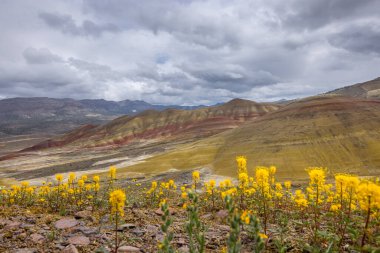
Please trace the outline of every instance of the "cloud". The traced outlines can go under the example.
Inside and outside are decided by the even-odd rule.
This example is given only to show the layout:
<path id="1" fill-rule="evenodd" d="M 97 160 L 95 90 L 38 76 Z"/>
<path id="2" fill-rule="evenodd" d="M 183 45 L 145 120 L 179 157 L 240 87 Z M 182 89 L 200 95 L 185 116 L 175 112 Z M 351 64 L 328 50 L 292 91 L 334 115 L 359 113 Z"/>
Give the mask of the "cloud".
<path id="1" fill-rule="evenodd" d="M 342 30 L 330 36 L 329 37 L 329 41 L 333 46 L 338 47 L 344 49 L 348 51 L 356 52 L 366 54 L 375 54 L 380 55 L 380 22 L 376 24 L 357 25 L 346 27 Z"/>
<path id="2" fill-rule="evenodd" d="M 288 28 L 295 29 L 301 29 L 314 30 L 332 24 L 340 22 L 348 22 L 354 19 L 358 20 L 361 18 L 365 18 L 369 16 L 376 16 L 380 6 L 380 2 L 376 0 L 364 0 L 360 1 L 354 0 L 319 0 L 310 1 L 307 3 L 301 0 L 293 0 L 289 2 L 284 2 L 279 6 L 277 12 L 281 9 L 286 13 L 282 17 L 283 22 Z"/>
<path id="3" fill-rule="evenodd" d="M 105 32 L 118 32 L 119 30 L 117 26 L 113 24 L 109 23 L 105 24 L 97 24 L 90 20 L 84 20 L 81 25 L 77 25 L 72 17 L 73 16 L 54 13 L 43 12 L 38 15 L 46 24 L 52 28 L 59 30 L 64 33 L 65 33 L 77 36 L 88 36 L 97 37 L 101 36 Z"/>
<path id="4" fill-rule="evenodd" d="M 0 97 L 25 96 L 39 96 L 85 98 L 101 98 L 113 100 L 140 99 L 159 104 L 212 104 L 238 97 L 263 101 L 295 98 L 320 93 L 343 86 L 376 78 L 380 75 L 378 68 L 380 63 L 379 34 L 380 20 L 377 12 L 380 7 L 380 2 L 375 0 L 311 0 L 306 2 L 301 0 L 280 1 L 272 0 L 211 0 L 207 1 L 195 0 L 188 1 L 178 0 L 144 1 L 120 0 L 48 1 L 15 0 L 3 2 L 0 12 L 0 27 L 2 34 L 0 45 Z"/>
<path id="5" fill-rule="evenodd" d="M 56 62 L 63 62 L 62 58 L 57 55 L 51 53 L 49 49 L 45 48 L 38 49 L 32 48 L 29 47 L 24 50 L 23 55 L 26 61 L 30 64 L 46 64 Z"/>

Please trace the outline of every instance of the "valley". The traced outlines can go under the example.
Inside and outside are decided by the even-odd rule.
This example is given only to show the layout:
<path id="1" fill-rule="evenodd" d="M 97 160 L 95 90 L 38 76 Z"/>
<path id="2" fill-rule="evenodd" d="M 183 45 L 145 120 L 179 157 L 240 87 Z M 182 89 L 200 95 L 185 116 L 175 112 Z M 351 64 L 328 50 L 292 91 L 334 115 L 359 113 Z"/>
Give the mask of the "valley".
<path id="1" fill-rule="evenodd" d="M 173 171 L 187 171 L 203 168 L 217 175 L 231 177 L 235 175 L 234 156 L 245 155 L 250 162 L 249 167 L 277 165 L 278 169 L 278 177 L 282 179 L 303 180 L 305 176 L 305 168 L 312 166 L 327 167 L 332 174 L 338 171 L 366 176 L 378 176 L 380 171 L 380 101 L 373 97 L 342 96 L 332 92 L 328 94 L 305 98 L 283 104 L 257 103 L 248 100 L 236 99 L 221 105 L 191 110 L 168 109 L 161 111 L 148 110 L 132 116 L 123 116 L 101 125 L 85 125 L 61 135 L 45 135 L 10 137 L 3 138 L 0 161 L 0 178 L 5 182 L 33 180 L 37 183 L 47 179 L 57 173 L 66 173 L 72 171 L 89 174 L 105 172 L 111 164 L 117 166 L 122 177 L 150 176 Z M 380 86 L 377 80 L 366 86 L 375 90 Z"/>

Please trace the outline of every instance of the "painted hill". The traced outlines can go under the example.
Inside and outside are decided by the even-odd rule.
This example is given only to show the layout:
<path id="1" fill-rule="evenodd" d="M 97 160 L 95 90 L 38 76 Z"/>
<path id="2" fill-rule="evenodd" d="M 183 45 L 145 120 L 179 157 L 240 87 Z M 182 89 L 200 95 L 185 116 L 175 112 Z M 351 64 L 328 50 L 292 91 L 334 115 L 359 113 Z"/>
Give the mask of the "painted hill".
<path id="1" fill-rule="evenodd" d="M 332 171 L 343 171 L 357 173 L 364 175 L 380 175 L 380 101 L 348 98 L 339 96 L 323 96 L 309 98 L 292 103 L 278 110 L 255 119 L 239 127 L 191 144 L 186 144 L 172 151 L 148 159 L 144 162 L 127 168 L 128 171 L 151 172 L 157 172 L 172 169 L 185 169 L 208 166 L 217 174 L 234 176 L 236 172 L 234 159 L 235 155 L 246 155 L 249 161 L 250 172 L 256 165 L 275 165 L 279 168 L 278 173 L 281 178 L 301 178 L 306 176 L 305 169 L 310 166 L 326 166 Z"/>
<path id="2" fill-rule="evenodd" d="M 272 104 L 262 104 L 247 100 L 235 99 L 227 103 L 217 106 L 202 108 L 195 110 L 186 110 L 168 109 L 163 111 L 147 110 L 134 116 L 124 116 L 116 119 L 104 125 L 97 127 L 92 127 L 83 132 L 82 128 L 32 147 L 26 150 L 35 150 L 48 147 L 67 146 L 69 143 L 71 146 L 92 148 L 93 147 L 108 146 L 115 147 L 137 142 L 152 141 L 199 138 L 213 135 L 238 126 L 249 120 L 251 120 L 268 113 L 277 110 L 280 106 Z"/>
<path id="3" fill-rule="evenodd" d="M 327 93 L 328 94 L 334 94 L 353 97 L 359 98 L 380 99 L 380 77 L 373 80 L 341 88 L 332 91 Z"/>

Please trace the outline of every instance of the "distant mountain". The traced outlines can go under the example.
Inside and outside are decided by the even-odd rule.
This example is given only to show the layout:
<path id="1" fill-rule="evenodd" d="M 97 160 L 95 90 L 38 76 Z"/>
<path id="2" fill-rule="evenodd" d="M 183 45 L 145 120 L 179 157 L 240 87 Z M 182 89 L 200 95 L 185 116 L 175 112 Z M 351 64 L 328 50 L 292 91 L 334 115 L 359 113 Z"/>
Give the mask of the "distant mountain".
<path id="1" fill-rule="evenodd" d="M 184 109 L 185 110 L 198 108 L 200 107 L 179 106 L 175 105 L 171 106 L 154 105 L 143 101 L 138 101 L 126 100 L 118 102 L 100 99 L 92 100 L 88 99 L 84 100 L 64 99 L 59 99 L 40 97 L 32 98 L 13 98 L 0 100 L 0 135 L 14 135 L 36 133 L 62 133 L 75 128 L 81 125 L 88 124 L 102 124 L 122 115 L 134 115 L 146 110 L 152 109 L 157 110 L 163 110 L 170 108 Z"/>
<path id="2" fill-rule="evenodd" d="M 222 105 L 192 110 L 167 109 L 163 111 L 151 110 L 147 110 L 134 116 L 124 116 L 111 121 L 103 126 L 95 127 L 90 125 L 76 129 L 68 133 L 53 139 L 45 141 L 26 150 L 36 150 L 51 147 L 61 147 L 70 144 L 79 147 L 92 147 L 109 146 L 114 147 L 148 140 L 151 141 L 158 141 L 162 140 L 167 141 L 175 139 L 191 139 L 205 137 L 222 132 L 229 129 L 235 128 L 248 121 L 274 111 L 281 107 L 277 105 L 266 103 L 257 103 L 252 101 L 240 99 L 235 99 Z"/>
<path id="3" fill-rule="evenodd" d="M 351 97 L 361 98 L 376 99 L 380 99 L 380 77 L 373 80 L 348 86 L 331 91 L 326 93 L 327 94 L 333 94 L 346 96 Z"/>

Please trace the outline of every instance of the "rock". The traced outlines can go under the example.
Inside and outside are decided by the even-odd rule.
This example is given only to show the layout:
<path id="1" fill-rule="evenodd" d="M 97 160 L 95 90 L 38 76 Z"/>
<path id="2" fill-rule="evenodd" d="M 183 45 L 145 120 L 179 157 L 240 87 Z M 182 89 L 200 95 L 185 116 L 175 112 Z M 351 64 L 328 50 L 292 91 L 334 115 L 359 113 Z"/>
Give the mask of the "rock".
<path id="1" fill-rule="evenodd" d="M 78 225 L 78 221 L 74 219 L 70 218 L 65 218 L 58 220 L 55 224 L 55 228 L 60 229 L 64 229 L 73 227 L 77 225 Z"/>
<path id="2" fill-rule="evenodd" d="M 179 245 L 185 245 L 186 243 L 185 239 L 183 238 L 179 238 L 175 241 L 173 242 Z"/>
<path id="3" fill-rule="evenodd" d="M 216 215 L 217 218 L 224 219 L 228 217 L 228 215 L 229 215 L 227 210 L 221 210 L 217 212 Z"/>
<path id="4" fill-rule="evenodd" d="M 12 230 L 20 228 L 21 224 L 20 222 L 15 221 L 11 221 L 9 222 L 8 222 L 4 228 L 4 230 Z"/>
<path id="5" fill-rule="evenodd" d="M 90 241 L 88 237 L 79 235 L 78 236 L 74 236 L 69 238 L 68 241 L 70 244 L 77 245 L 85 246 L 90 244 Z"/>
<path id="6" fill-rule="evenodd" d="M 219 225 L 215 226 L 216 229 L 224 231 L 229 231 L 230 229 L 231 228 L 227 225 Z"/>
<path id="7" fill-rule="evenodd" d="M 27 236 L 27 234 L 26 233 L 22 233 L 18 235 L 17 238 L 17 239 L 21 240 L 25 240 Z"/>
<path id="8" fill-rule="evenodd" d="M 178 252 L 181 253 L 186 253 L 190 252 L 188 247 L 187 246 L 183 246 L 179 248 L 178 247 Z"/>
<path id="9" fill-rule="evenodd" d="M 80 211 L 74 214 L 74 217 L 77 219 L 83 219 L 91 215 L 91 212 L 86 210 L 81 210 L 83 211 Z"/>
<path id="10" fill-rule="evenodd" d="M 131 233 L 137 236 L 141 236 L 145 234 L 145 231 L 141 230 L 137 228 L 136 228 L 132 230 L 131 229 Z"/>
<path id="11" fill-rule="evenodd" d="M 6 219 L 0 218 L 0 228 L 6 225 L 12 221 Z"/>
<path id="12" fill-rule="evenodd" d="M 87 236 L 93 235 L 98 233 L 99 232 L 98 229 L 94 228 L 86 227 L 88 226 L 84 226 L 82 227 L 78 227 L 75 231 L 75 232 L 79 232 Z"/>
<path id="13" fill-rule="evenodd" d="M 150 225 L 146 225 L 145 229 L 147 230 L 145 231 L 152 232 L 156 233 L 159 229 L 159 227 L 152 225 L 148 224 Z"/>
<path id="14" fill-rule="evenodd" d="M 118 253 L 126 253 L 141 252 L 140 249 L 132 246 L 121 246 L 120 248 L 119 246 Z"/>
<path id="15" fill-rule="evenodd" d="M 69 245 L 62 250 L 61 253 L 79 253 L 77 249 L 74 245 L 71 244 Z"/>
<path id="16" fill-rule="evenodd" d="M 30 235 L 30 239 L 35 243 L 36 243 L 40 244 L 44 242 L 44 237 L 42 235 L 35 233 L 34 233 Z"/>
<path id="17" fill-rule="evenodd" d="M 211 213 L 207 213 L 209 214 L 206 214 L 200 217 L 203 219 L 209 219 L 214 215 Z"/>
<path id="18" fill-rule="evenodd" d="M 22 224 L 20 227 L 28 230 L 29 229 L 33 228 L 35 225 L 31 224 Z"/>
<path id="19" fill-rule="evenodd" d="M 160 216 L 164 215 L 163 214 L 162 210 L 160 209 L 162 208 L 158 208 L 157 210 L 156 208 L 155 214 L 159 215 Z M 172 208 L 169 207 L 169 211 L 170 215 L 172 215 L 176 214 L 176 210 Z"/>
<path id="20" fill-rule="evenodd" d="M 76 213 L 75 213 L 74 217 L 77 219 L 85 219 L 90 221 L 93 222 L 95 221 L 95 219 L 92 215 L 91 211 L 85 210 L 81 211 L 80 211 Z"/>
<path id="21" fill-rule="evenodd" d="M 103 223 L 107 223 L 110 219 L 110 218 L 109 214 L 104 215 L 100 220 L 101 225 Z"/>
<path id="22" fill-rule="evenodd" d="M 34 218 L 28 217 L 25 221 L 30 224 L 36 224 L 36 220 Z"/>
<path id="23" fill-rule="evenodd" d="M 165 236 L 164 235 L 160 230 L 159 232 L 155 234 L 155 237 L 157 241 L 163 241 Z"/>
<path id="24" fill-rule="evenodd" d="M 42 229 L 46 230 L 50 230 L 50 227 L 45 224 L 43 224 L 42 227 Z"/>
<path id="25" fill-rule="evenodd" d="M 212 231 L 208 231 L 205 233 L 205 237 L 209 239 L 216 239 L 220 237 L 221 237 L 221 233 L 220 232 Z"/>
<path id="26" fill-rule="evenodd" d="M 136 225 L 135 224 L 127 223 L 125 224 L 123 224 L 118 227 L 118 231 L 122 231 L 130 229 L 136 228 Z"/>
<path id="27" fill-rule="evenodd" d="M 23 248 L 19 249 L 16 249 L 10 252 L 15 253 L 36 253 L 38 252 L 37 249 L 33 248 Z"/>

